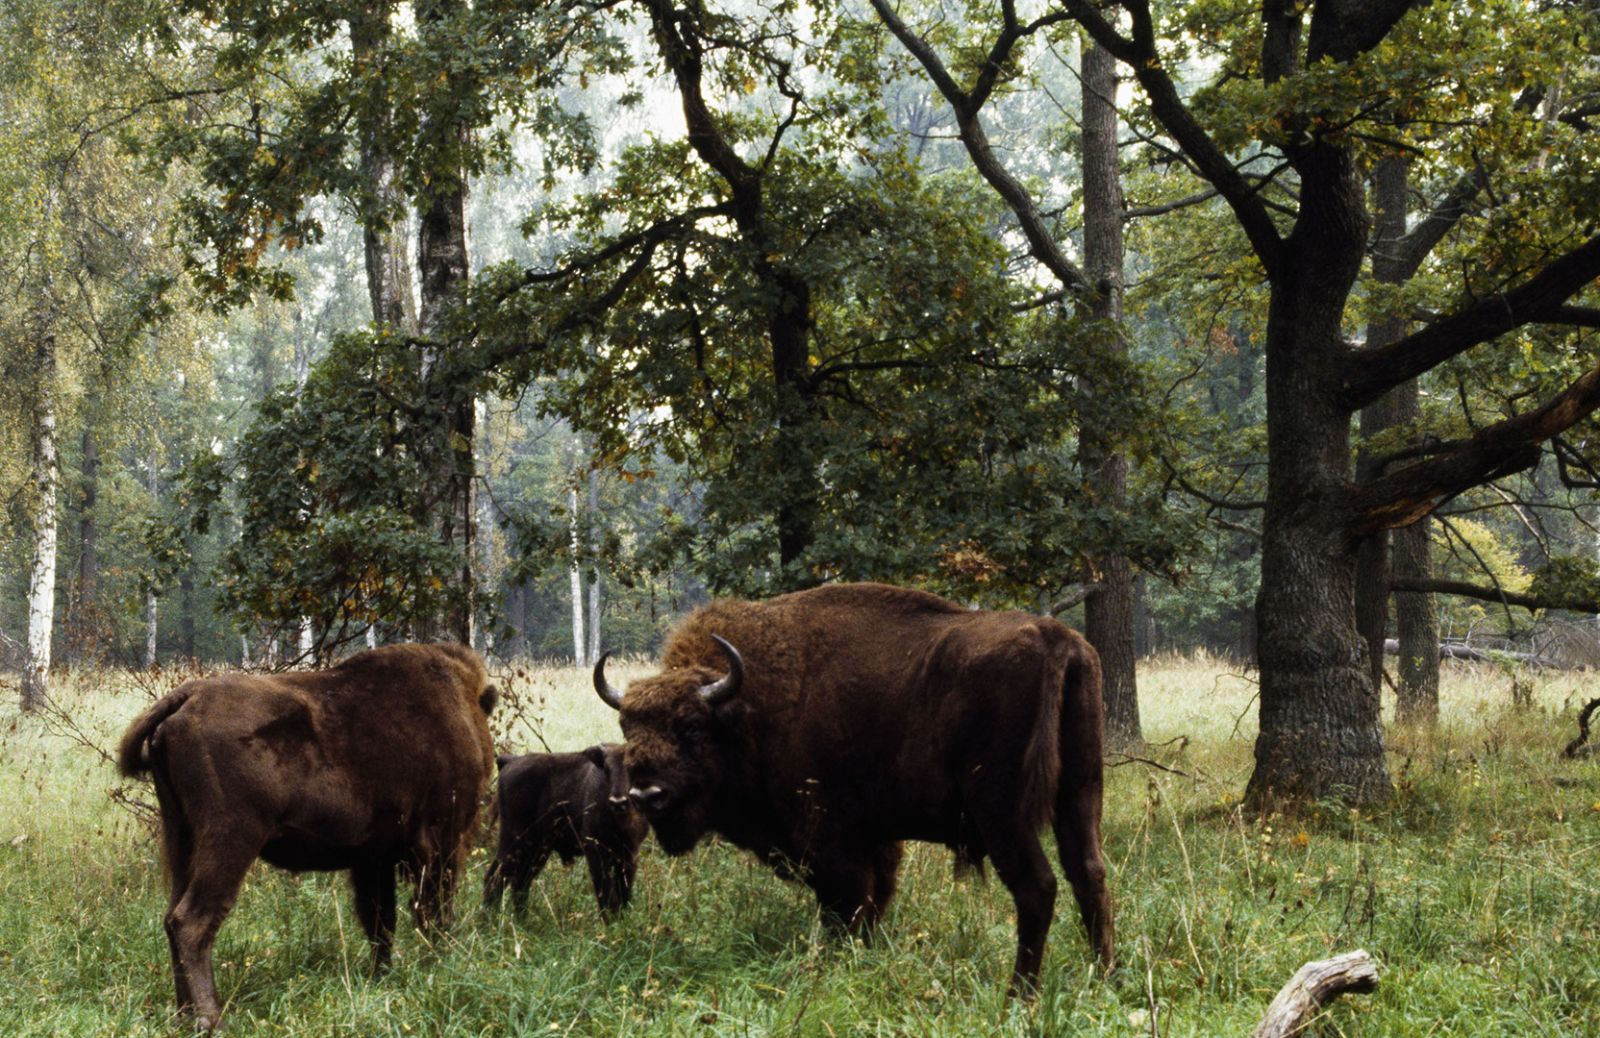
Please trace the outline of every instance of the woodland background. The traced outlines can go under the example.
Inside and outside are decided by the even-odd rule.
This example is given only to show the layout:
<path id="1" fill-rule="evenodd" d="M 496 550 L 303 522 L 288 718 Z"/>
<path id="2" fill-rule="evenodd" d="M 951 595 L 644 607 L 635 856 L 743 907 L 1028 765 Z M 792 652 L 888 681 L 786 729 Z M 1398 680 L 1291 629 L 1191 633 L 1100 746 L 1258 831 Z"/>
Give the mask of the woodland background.
<path id="1" fill-rule="evenodd" d="M 1134 659 L 1152 651 L 1206 649 L 1261 666 L 1261 735 L 1250 793 L 1377 802 L 1392 793 L 1378 704 L 1391 686 L 1407 722 L 1435 717 L 1440 643 L 1526 652 L 1558 665 L 1600 662 L 1594 630 L 1600 541 L 1591 283 L 1600 270 L 1595 11 L 1585 3 L 976 4 L 266 0 L 12 0 L 0 14 L 0 445 L 0 642 L 26 709 L 46 702 L 52 663 L 290 665 L 400 638 L 461 637 L 502 658 L 652 651 L 675 615 L 715 594 L 767 595 L 827 580 L 876 579 L 918 585 L 978 606 L 1055 612 L 1086 631 L 1105 657 L 1112 741 L 1141 741 Z"/>

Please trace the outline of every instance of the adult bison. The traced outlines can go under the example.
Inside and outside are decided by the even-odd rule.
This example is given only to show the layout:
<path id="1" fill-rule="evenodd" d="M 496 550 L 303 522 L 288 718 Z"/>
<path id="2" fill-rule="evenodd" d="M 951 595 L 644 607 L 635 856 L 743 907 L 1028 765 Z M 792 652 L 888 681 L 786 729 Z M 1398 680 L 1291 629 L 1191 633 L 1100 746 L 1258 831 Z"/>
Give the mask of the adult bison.
<path id="1" fill-rule="evenodd" d="M 621 745 L 606 744 L 571 753 L 544 753 L 498 758 L 500 773 L 497 797 L 500 831 L 496 857 L 485 875 L 484 901 L 497 907 L 505 887 L 510 886 L 514 909 L 522 910 L 529 887 L 553 853 L 567 866 L 581 855 L 587 863 L 595 895 L 602 913 L 613 916 L 630 902 L 638 854 L 648 826 L 629 798 Z"/>
<path id="2" fill-rule="evenodd" d="M 459 860 L 495 763 L 487 719 L 497 696 L 476 653 L 460 645 L 396 645 L 359 653 L 329 670 L 273 675 L 230 674 L 186 682 L 154 704 L 129 727 L 120 744 L 117 764 L 124 775 L 151 772 L 160 808 L 171 896 L 165 919 L 180 1012 L 192 1011 L 198 1028 L 213 1028 L 221 1015 L 211 964 L 212 943 L 251 865 L 258 858 L 289 870 L 350 870 L 357 915 L 373 945 L 376 968 L 389 959 L 394 928 L 397 869 L 415 883 L 412 910 L 418 925 L 429 931 L 446 922 Z"/>
<path id="3" fill-rule="evenodd" d="M 902 839 L 946 843 L 965 865 L 990 860 L 1016 902 L 1018 944 L 1011 989 L 1025 997 L 1036 988 L 1057 883 L 1037 833 L 1052 816 L 1061 858 L 1095 952 L 1108 969 L 1113 963 L 1113 923 L 1100 849 L 1102 709 L 1099 657 L 1082 637 L 1054 620 L 1029 614 L 970 611 L 931 594 L 875 584 L 844 584 L 797 592 L 765 602 L 717 601 L 686 617 L 667 641 L 660 674 L 631 683 L 625 695 L 605 682 L 603 657 L 593 673 L 598 695 L 620 713 L 630 793 L 668 854 L 683 854 L 712 831 L 809 883 L 825 913 L 860 931 L 872 928 L 894 893 Z"/>

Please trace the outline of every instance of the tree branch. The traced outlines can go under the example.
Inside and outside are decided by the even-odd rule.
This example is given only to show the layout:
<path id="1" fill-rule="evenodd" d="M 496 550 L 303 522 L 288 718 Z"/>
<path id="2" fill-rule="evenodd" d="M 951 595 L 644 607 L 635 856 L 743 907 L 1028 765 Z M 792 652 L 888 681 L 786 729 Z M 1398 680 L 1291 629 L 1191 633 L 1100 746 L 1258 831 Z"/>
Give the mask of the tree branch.
<path id="1" fill-rule="evenodd" d="M 1124 209 L 1122 216 L 1125 221 L 1140 218 L 1157 216 L 1202 203 L 1210 199 L 1218 196 L 1219 192 L 1214 188 L 1210 188 L 1169 202 Z"/>
<path id="2" fill-rule="evenodd" d="M 1560 323 L 1567 300 L 1600 276 L 1600 234 L 1552 260 L 1543 269 L 1518 286 L 1486 298 L 1454 314 L 1439 319 L 1386 347 L 1352 352 L 1345 358 L 1341 402 L 1352 411 L 1367 406 L 1389 389 L 1403 383 L 1472 348 L 1526 324 L 1544 322 Z"/>
<path id="3" fill-rule="evenodd" d="M 644 0 L 651 17 L 653 30 L 661 53 L 678 86 L 690 145 L 701 159 L 728 182 L 736 198 L 755 189 L 759 182 L 759 173 L 744 160 L 730 144 L 719 128 L 704 98 L 703 85 L 703 61 L 698 36 L 692 31 L 685 34 L 681 25 L 691 21 L 693 15 L 676 9 L 670 0 Z"/>
<path id="4" fill-rule="evenodd" d="M 1307 52 L 1307 66 L 1311 67 L 1324 58 L 1330 58 L 1335 62 L 1346 63 L 1379 45 L 1404 15 L 1424 0 L 1322 0 L 1313 5 Z"/>
<path id="5" fill-rule="evenodd" d="M 1102 585 L 1095 583 L 1091 583 L 1079 587 L 1054 602 L 1048 607 L 1047 615 L 1054 617 L 1080 604 L 1099 593 L 1102 589 Z"/>
<path id="6" fill-rule="evenodd" d="M 1385 247 L 1380 244 L 1373 249 L 1375 262 L 1383 262 L 1388 268 L 1389 280 L 1400 282 L 1412 277 L 1432 250 L 1469 210 L 1470 204 L 1482 188 L 1484 180 L 1480 171 L 1463 176 L 1418 224 L 1391 245 Z"/>
<path id="7" fill-rule="evenodd" d="M 881 21 L 928 73 L 930 79 L 955 113 L 959 135 L 976 169 L 1009 206 L 1019 222 L 1032 254 L 1069 290 L 1080 291 L 1090 287 L 1086 275 L 1061 249 L 1028 191 L 994 155 L 979 114 L 993 88 L 1000 69 L 1021 37 L 1057 19 L 1040 19 L 1025 27 L 1017 23 L 1012 3 L 1004 4 L 1006 25 L 992 47 L 971 93 L 963 91 L 933 48 L 898 16 L 887 0 L 869 0 Z"/>
<path id="8" fill-rule="evenodd" d="M 1585 599 L 1555 599 L 1446 579 L 1401 578 L 1390 582 L 1390 591 L 1404 592 L 1446 594 L 1523 608 L 1529 611 L 1556 609 L 1582 613 L 1600 613 L 1600 601 Z"/>
<path id="9" fill-rule="evenodd" d="M 1152 111 L 1205 180 L 1215 187 L 1235 213 L 1257 257 L 1270 275 L 1280 267 L 1284 241 L 1256 190 L 1204 130 L 1182 99 L 1175 83 L 1163 66 L 1156 48 L 1153 22 L 1147 0 L 1128 0 L 1123 4 L 1132 20 L 1132 38 L 1123 36 L 1106 20 L 1093 0 L 1063 0 L 1063 6 L 1099 44 L 1131 69 L 1150 101 Z"/>
<path id="10" fill-rule="evenodd" d="M 1384 529 L 1403 527 L 1433 512 L 1444 500 L 1481 483 L 1527 469 L 1538 461 L 1540 445 L 1600 408 L 1600 366 L 1589 370 L 1538 409 L 1489 425 L 1452 448 L 1444 446 L 1440 454 L 1399 469 L 1358 487 L 1351 502 L 1350 532 L 1358 537 Z"/>

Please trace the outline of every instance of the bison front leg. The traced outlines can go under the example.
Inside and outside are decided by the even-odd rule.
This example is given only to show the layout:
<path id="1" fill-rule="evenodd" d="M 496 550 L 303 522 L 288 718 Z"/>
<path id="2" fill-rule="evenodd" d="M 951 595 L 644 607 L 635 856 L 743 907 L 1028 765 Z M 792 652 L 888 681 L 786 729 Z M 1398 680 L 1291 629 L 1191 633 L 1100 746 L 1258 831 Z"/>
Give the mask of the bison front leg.
<path id="1" fill-rule="evenodd" d="M 385 860 L 377 863 L 364 863 L 351 869 L 351 879 L 357 916 L 372 946 L 374 972 L 380 972 L 387 967 L 391 959 L 396 919 L 396 864 L 391 861 Z"/>
<path id="2" fill-rule="evenodd" d="M 599 909 L 603 915 L 609 918 L 615 916 L 630 902 L 635 871 L 635 863 L 624 854 L 601 844 L 591 842 L 584 852 Z"/>
<path id="3" fill-rule="evenodd" d="M 853 854 L 832 854 L 812 861 L 808 881 L 828 922 L 846 929 L 857 937 L 870 937 L 894 890 L 894 865 L 899 865 L 899 853 L 893 854 L 893 866 L 883 855 L 883 848 L 872 848 Z"/>
<path id="4" fill-rule="evenodd" d="M 875 918 L 880 918 L 887 909 L 897 890 L 897 873 L 903 854 L 903 845 L 897 842 L 882 845 L 875 850 L 873 863 L 874 875 L 874 890 L 872 896 Z"/>
<path id="5" fill-rule="evenodd" d="M 412 910 L 415 923 L 426 939 L 432 941 L 449 925 L 460 856 L 459 851 L 448 855 L 439 855 L 424 863 L 417 871 Z"/>

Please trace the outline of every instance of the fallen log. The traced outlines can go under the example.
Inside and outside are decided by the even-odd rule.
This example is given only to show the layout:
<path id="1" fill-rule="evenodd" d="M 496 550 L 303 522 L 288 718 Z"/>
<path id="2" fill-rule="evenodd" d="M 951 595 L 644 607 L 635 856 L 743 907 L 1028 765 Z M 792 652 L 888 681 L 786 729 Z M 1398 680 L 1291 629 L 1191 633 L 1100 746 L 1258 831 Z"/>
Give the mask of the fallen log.
<path id="1" fill-rule="evenodd" d="M 1309 962 L 1302 966 L 1274 998 L 1261 1022 L 1252 1034 L 1252 1038 L 1291 1038 L 1300 1034 L 1324 1006 L 1346 992 L 1368 993 L 1376 989 L 1379 979 L 1378 967 L 1365 950 L 1357 950 L 1328 959 Z"/>
<path id="2" fill-rule="evenodd" d="M 1531 653 L 1505 650 L 1482 649 L 1459 643 L 1439 643 L 1438 648 L 1439 658 L 1486 662 L 1511 661 L 1542 669 L 1573 669 L 1567 665 L 1550 658 Z M 1386 655 L 1399 655 L 1399 639 L 1385 639 L 1384 650 Z"/>

